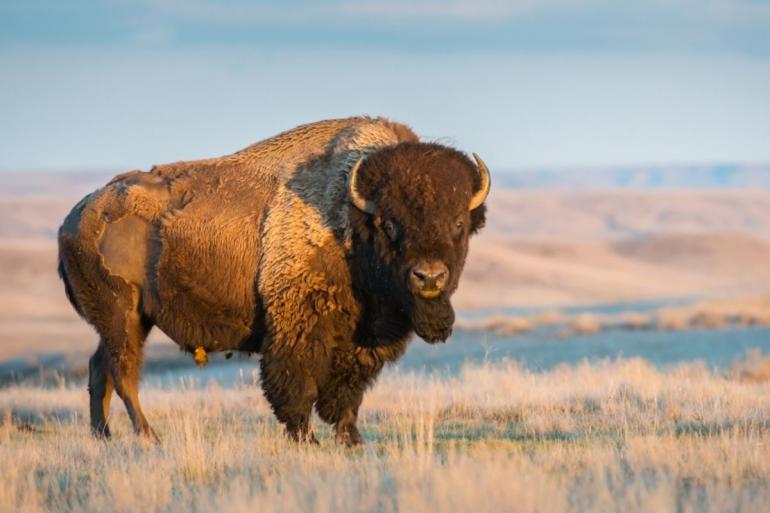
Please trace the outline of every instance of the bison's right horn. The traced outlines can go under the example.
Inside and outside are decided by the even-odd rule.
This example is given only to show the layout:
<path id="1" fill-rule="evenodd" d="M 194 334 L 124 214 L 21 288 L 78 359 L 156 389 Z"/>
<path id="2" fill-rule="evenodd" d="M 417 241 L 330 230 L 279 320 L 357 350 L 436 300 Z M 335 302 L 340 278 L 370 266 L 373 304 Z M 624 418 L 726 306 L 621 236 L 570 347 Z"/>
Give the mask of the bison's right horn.
<path id="1" fill-rule="evenodd" d="M 481 185 L 478 191 L 472 197 L 469 205 L 468 210 L 474 210 L 483 204 L 489 194 L 490 188 L 490 174 L 488 169 L 484 162 L 478 154 L 474 153 L 472 154 L 477 163 L 477 167 L 480 177 Z"/>
<path id="2" fill-rule="evenodd" d="M 352 168 L 349 179 L 349 190 L 351 201 L 357 208 L 369 214 L 374 214 L 376 210 L 374 202 L 366 199 L 357 191 L 357 173 L 365 157 L 361 157 Z"/>

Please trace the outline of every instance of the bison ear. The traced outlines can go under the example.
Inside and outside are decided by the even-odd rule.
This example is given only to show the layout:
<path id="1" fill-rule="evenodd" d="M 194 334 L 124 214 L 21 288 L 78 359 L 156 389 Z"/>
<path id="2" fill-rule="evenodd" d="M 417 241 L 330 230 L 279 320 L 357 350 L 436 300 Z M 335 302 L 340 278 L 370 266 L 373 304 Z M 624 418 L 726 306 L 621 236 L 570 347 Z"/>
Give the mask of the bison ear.
<path id="1" fill-rule="evenodd" d="M 374 202 L 363 197 L 359 192 L 357 188 L 357 182 L 358 172 L 365 157 L 361 157 L 355 164 L 350 172 L 348 185 L 350 200 L 360 210 L 369 214 L 375 214 L 376 210 Z"/>
<path id="2" fill-rule="evenodd" d="M 486 222 L 486 205 L 483 204 L 479 207 L 478 207 L 470 212 L 470 233 L 473 234 L 477 233 L 480 229 L 484 227 Z"/>

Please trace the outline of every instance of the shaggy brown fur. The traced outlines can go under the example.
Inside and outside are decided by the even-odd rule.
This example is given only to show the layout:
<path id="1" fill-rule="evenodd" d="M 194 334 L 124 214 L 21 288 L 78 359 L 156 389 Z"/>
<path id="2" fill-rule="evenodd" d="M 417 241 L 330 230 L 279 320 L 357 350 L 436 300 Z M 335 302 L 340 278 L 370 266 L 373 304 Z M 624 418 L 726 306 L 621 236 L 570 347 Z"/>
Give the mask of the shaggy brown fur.
<path id="1" fill-rule="evenodd" d="M 484 224 L 484 205 L 468 212 L 469 199 L 480 186 L 476 167 L 466 156 L 450 148 L 421 142 L 408 127 L 387 120 L 362 117 L 324 121 L 299 127 L 222 158 L 156 166 L 148 172 L 133 171 L 113 178 L 105 187 L 87 196 L 72 209 L 59 231 L 59 268 L 70 302 L 102 337 L 90 364 L 91 427 L 96 435 L 109 436 L 108 417 L 110 397 L 114 389 L 125 403 L 136 432 L 154 436 L 137 400 L 143 343 L 152 326 L 157 326 L 199 361 L 207 351 L 261 352 L 262 387 L 277 417 L 294 439 L 314 440 L 308 419 L 314 404 L 322 419 L 336 425 L 337 441 L 347 444 L 361 443 L 355 420 L 364 392 L 385 365 L 402 355 L 413 330 L 428 341 L 445 340 L 455 319 L 449 300 L 464 265 L 469 235 Z M 445 290 L 435 299 L 425 300 L 408 288 L 411 274 L 424 259 L 443 262 L 450 275 Z M 350 203 L 348 181 L 352 166 L 362 157 L 358 190 L 377 205 L 376 214 L 363 213 Z"/>

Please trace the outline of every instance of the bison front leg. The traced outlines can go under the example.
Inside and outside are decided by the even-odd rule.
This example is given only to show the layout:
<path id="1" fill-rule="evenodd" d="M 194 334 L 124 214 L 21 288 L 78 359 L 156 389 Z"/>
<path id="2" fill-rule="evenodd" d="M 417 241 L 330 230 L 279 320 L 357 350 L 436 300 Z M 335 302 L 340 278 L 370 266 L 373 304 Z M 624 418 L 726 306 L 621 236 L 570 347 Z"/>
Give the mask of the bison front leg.
<path id="1" fill-rule="evenodd" d="M 376 377 L 381 368 L 379 364 L 369 365 L 369 361 L 362 363 L 353 352 L 341 352 L 335 355 L 333 366 L 328 378 L 321 388 L 316 408 L 321 418 L 325 421 L 335 426 L 335 439 L 338 444 L 348 446 L 362 445 L 363 440 L 357 428 L 358 411 L 363 399 L 364 392 L 369 385 Z"/>
<path id="2" fill-rule="evenodd" d="M 357 390 L 352 389 L 348 386 L 332 387 L 323 388 L 316 406 L 319 416 L 325 421 L 335 426 L 335 440 L 339 445 L 352 446 L 363 444 L 363 440 L 357 428 L 358 411 L 363 398 L 363 389 Z"/>
<path id="3" fill-rule="evenodd" d="M 345 409 L 342 415 L 335 424 L 336 433 L 335 438 L 336 443 L 345 446 L 351 447 L 363 444 L 363 440 L 357 428 L 357 423 L 358 407 L 351 407 Z"/>
<path id="4" fill-rule="evenodd" d="M 318 395 L 316 383 L 310 374 L 304 371 L 299 363 L 292 358 L 282 358 L 272 354 L 268 351 L 263 354 L 260 365 L 261 369 L 261 382 L 264 393 L 278 420 L 285 425 L 288 436 L 293 440 L 299 442 L 318 443 L 310 424 L 310 419 L 313 405 Z"/>

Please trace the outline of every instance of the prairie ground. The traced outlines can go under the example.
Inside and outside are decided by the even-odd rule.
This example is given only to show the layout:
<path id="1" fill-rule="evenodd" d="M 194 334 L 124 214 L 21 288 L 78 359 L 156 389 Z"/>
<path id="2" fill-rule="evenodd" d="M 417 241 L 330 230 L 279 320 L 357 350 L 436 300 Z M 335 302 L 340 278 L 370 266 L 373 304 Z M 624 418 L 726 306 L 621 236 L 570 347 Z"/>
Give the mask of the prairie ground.
<path id="1" fill-rule="evenodd" d="M 440 347 L 413 344 L 398 370 L 389 369 L 365 398 L 359 425 L 367 444 L 358 449 L 335 447 L 330 429 L 315 419 L 320 446 L 299 446 L 288 442 L 272 415 L 251 370 L 206 386 L 159 379 L 178 366 L 179 353 L 159 332 L 152 335 L 147 362 L 148 380 L 141 393 L 146 413 L 163 440 L 159 446 L 133 436 L 121 401 L 112 399 L 112 440 L 98 441 L 89 436 L 84 368 L 98 338 L 67 304 L 56 270 L 55 231 L 72 204 L 106 180 L 106 175 L 0 176 L 0 384 L 0 485 L 0 512 L 284 512 L 305 511 L 578 512 L 766 512 L 770 503 L 770 360 L 754 353 L 739 368 L 718 371 L 698 363 L 665 364 L 725 352 L 724 359 L 766 340 L 765 327 L 742 333 L 731 326 L 767 325 L 770 284 L 770 193 L 766 190 L 651 190 L 493 189 L 489 202 L 489 224 L 473 242 L 463 281 L 453 301 L 458 311 L 512 309 L 502 318 L 471 317 L 463 325 L 471 331 Z M 685 306 L 568 317 L 559 308 L 611 303 L 686 299 Z M 582 344 L 539 336 L 537 328 L 557 324 L 591 340 Z M 575 363 L 608 352 L 650 358 Z M 452 368 L 440 375 L 405 370 L 426 368 Z M 526 332 L 515 346 L 502 337 Z M 523 364 L 499 360 L 517 354 Z M 723 328 L 709 334 L 689 330 Z"/>
<path id="2" fill-rule="evenodd" d="M 359 423 L 367 445 L 350 450 L 335 446 L 329 429 L 314 419 L 320 446 L 298 446 L 286 440 L 259 389 L 256 376 L 245 376 L 236 387 L 178 385 L 172 388 L 143 388 L 142 395 L 147 415 L 161 436 L 160 446 L 134 437 L 119 399 L 112 402 L 113 439 L 105 442 L 90 438 L 87 425 L 87 393 L 83 385 L 62 383 L 57 389 L 18 385 L 0 389 L 0 409 L 4 414 L 0 435 L 0 511 L 21 512 L 141 511 L 145 513 L 172 511 L 378 511 L 540 511 L 552 513 L 578 511 L 659 512 L 720 511 L 765 512 L 770 501 L 770 374 L 757 360 L 732 371 L 715 372 L 695 363 L 661 370 L 637 359 L 566 365 L 544 372 L 530 372 L 511 362 L 466 367 L 455 377 L 388 371 L 365 398 Z"/>

